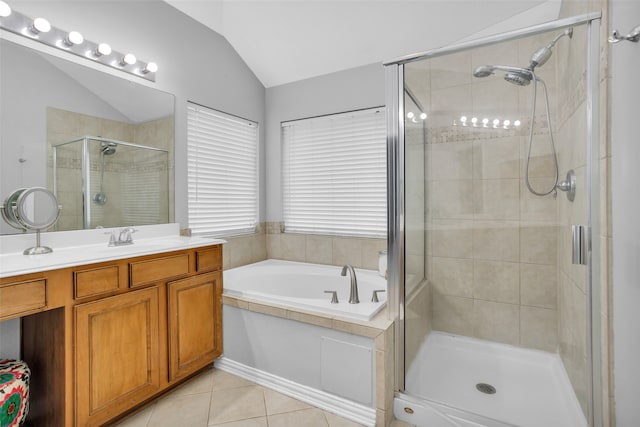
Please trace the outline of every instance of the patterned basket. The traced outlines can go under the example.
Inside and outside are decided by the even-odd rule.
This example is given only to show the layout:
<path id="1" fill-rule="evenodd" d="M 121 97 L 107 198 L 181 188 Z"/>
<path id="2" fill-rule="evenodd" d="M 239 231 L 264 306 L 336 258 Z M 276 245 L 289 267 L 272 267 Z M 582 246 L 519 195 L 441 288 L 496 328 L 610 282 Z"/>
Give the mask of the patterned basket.
<path id="1" fill-rule="evenodd" d="M 12 427 L 21 426 L 24 422 L 28 413 L 29 407 L 29 387 L 30 371 L 26 363 L 21 361 L 5 359 L 0 359 L 0 427 Z"/>

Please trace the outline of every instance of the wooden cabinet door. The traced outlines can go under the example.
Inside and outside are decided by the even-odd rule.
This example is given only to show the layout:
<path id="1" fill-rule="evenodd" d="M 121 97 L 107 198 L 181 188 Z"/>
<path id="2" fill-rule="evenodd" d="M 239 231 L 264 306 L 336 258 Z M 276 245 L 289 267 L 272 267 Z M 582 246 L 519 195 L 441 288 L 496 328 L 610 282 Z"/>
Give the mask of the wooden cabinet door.
<path id="1" fill-rule="evenodd" d="M 76 426 L 90 426 L 99 425 L 148 398 L 159 390 L 159 318 L 158 309 L 159 301 L 158 288 L 154 287 L 75 306 L 75 349 L 77 386 L 76 391 Z"/>
<path id="2" fill-rule="evenodd" d="M 222 276 L 221 272 L 214 272 L 168 283 L 168 309 L 169 349 L 169 376 L 170 381 L 181 378 L 210 363 L 222 353 L 222 321 L 221 312 Z"/>

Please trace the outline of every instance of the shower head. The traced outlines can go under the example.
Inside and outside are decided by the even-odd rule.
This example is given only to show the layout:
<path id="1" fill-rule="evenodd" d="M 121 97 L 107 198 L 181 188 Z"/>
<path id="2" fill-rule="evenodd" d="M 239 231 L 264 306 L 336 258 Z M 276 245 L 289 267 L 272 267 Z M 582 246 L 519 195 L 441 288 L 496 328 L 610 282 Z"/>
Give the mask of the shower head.
<path id="1" fill-rule="evenodd" d="M 116 151 L 117 144 L 113 142 L 105 143 L 107 142 L 102 142 L 101 145 L 101 149 L 100 153 L 103 155 L 111 155 L 115 153 Z"/>
<path id="2" fill-rule="evenodd" d="M 529 85 L 533 77 L 533 75 L 530 71 L 526 69 L 522 69 L 522 71 L 514 71 L 508 72 L 504 75 L 504 79 L 508 82 L 514 84 L 518 86 L 525 86 Z"/>
<path id="3" fill-rule="evenodd" d="M 534 69 L 535 67 L 544 65 L 548 60 L 552 53 L 552 49 L 558 41 L 561 38 L 565 36 L 572 38 L 573 32 L 573 28 L 569 28 L 558 34 L 550 43 L 543 47 L 539 49 L 532 55 L 529 68 Z"/>
<path id="4" fill-rule="evenodd" d="M 568 28 L 557 35 L 550 43 L 536 51 L 531 58 L 529 67 L 525 68 L 519 67 L 496 65 L 482 65 L 475 68 L 473 72 L 474 77 L 480 78 L 492 75 L 497 70 L 506 72 L 504 79 L 508 82 L 520 86 L 527 86 L 535 77 L 533 70 L 538 66 L 545 64 L 551 56 L 553 48 L 560 38 L 565 36 L 572 38 L 573 32 L 573 28 Z"/>
<path id="5" fill-rule="evenodd" d="M 479 78 L 487 77 L 488 76 L 494 74 L 495 68 L 494 66 L 488 65 L 483 65 L 476 67 L 474 71 L 473 72 L 473 76 Z"/>
<path id="6" fill-rule="evenodd" d="M 508 66 L 496 65 L 482 65 L 475 68 L 473 72 L 474 77 L 482 78 L 493 74 L 497 70 L 506 72 L 504 78 L 506 81 L 519 86 L 525 86 L 529 84 L 533 78 L 533 74 L 532 71 L 526 68 Z"/>

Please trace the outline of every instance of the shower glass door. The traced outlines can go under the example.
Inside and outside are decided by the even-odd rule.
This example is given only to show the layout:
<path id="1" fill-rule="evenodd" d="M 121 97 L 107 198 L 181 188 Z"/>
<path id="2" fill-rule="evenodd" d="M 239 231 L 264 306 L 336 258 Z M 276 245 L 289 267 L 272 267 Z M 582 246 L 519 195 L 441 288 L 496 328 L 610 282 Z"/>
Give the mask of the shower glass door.
<path id="1" fill-rule="evenodd" d="M 482 424 L 486 419 L 517 426 L 563 425 L 582 426 L 589 417 L 591 394 L 590 276 L 588 266 L 572 263 L 572 225 L 588 226 L 591 220 L 588 171 L 590 158 L 598 159 L 590 143 L 589 24 L 557 27 L 551 31 L 430 57 L 399 66 L 405 86 L 399 102 L 403 119 L 404 206 L 403 293 L 400 300 L 404 331 L 404 393 L 432 404 L 431 408 L 446 416 L 453 407 L 458 416 Z"/>

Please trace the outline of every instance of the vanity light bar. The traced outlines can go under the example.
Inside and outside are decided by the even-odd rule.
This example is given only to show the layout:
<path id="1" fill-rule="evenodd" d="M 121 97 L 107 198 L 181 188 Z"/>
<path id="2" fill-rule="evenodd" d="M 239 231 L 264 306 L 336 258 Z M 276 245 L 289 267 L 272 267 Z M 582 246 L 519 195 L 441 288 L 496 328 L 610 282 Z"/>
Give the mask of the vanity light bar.
<path id="1" fill-rule="evenodd" d="M 5 13 L 0 14 L 0 29 L 6 30 L 19 35 L 88 59 L 137 76 L 155 83 L 155 78 L 158 67 L 156 63 L 152 62 L 145 63 L 139 60 L 131 53 L 120 53 L 114 50 L 106 43 L 95 43 L 86 39 L 77 31 L 66 32 L 51 25 L 43 18 L 34 19 L 8 8 L 9 14 L 5 16 Z M 0 6 L 8 6 L 4 1 L 0 1 Z"/>

